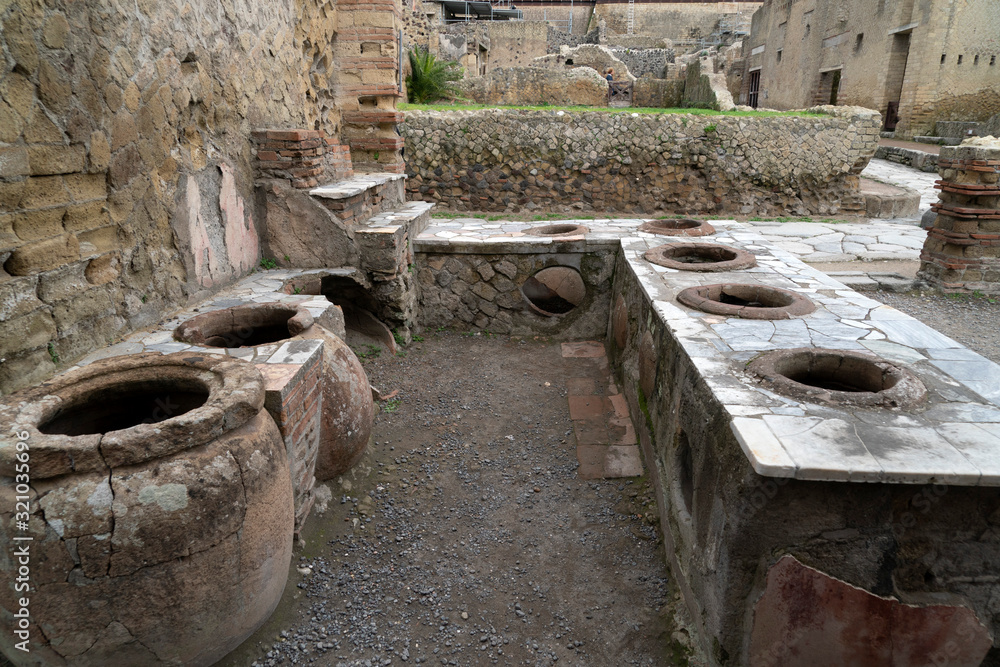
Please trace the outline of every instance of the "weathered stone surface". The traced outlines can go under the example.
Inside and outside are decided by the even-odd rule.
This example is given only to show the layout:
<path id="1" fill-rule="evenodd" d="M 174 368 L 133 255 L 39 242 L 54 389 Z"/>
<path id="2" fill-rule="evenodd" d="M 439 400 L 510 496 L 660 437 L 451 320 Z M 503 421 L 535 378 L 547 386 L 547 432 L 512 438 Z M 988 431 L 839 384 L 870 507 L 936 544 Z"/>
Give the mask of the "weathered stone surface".
<path id="1" fill-rule="evenodd" d="M 80 256 L 79 240 L 73 234 L 62 234 L 51 238 L 27 244 L 16 249 L 4 265 L 5 270 L 12 275 L 20 276 L 37 274 L 60 267 L 64 264 L 78 260 Z"/>
<path id="2" fill-rule="evenodd" d="M 230 360 L 143 355 L 103 360 L 0 404 L 4 419 L 28 431 L 32 449 L 32 484 L 38 495 L 28 524 L 38 573 L 32 597 L 33 617 L 43 621 L 45 633 L 33 624 L 31 654 L 49 663 L 61 662 L 66 654 L 79 664 L 211 664 L 236 646 L 269 616 L 283 591 L 291 555 L 292 499 L 284 447 L 273 421 L 262 409 L 264 390 L 260 374 L 248 363 Z M 13 466 L 16 441 L 6 433 L 0 441 L 0 493 L 5 499 L 0 532 L 13 525 Z M 80 433 L 74 437 L 39 431 L 42 405 L 55 401 L 84 407 L 59 425 L 45 428 Z M 109 451 L 124 452 L 119 446 L 133 439 L 135 447 L 112 470 L 98 452 L 112 427 L 118 442 Z M 159 430 L 141 422 L 147 416 L 162 420 L 154 426 L 176 435 L 177 420 L 184 435 L 171 440 L 172 450 L 142 446 Z M 200 383 L 208 383 L 208 396 L 201 408 L 181 397 Z M 0 603 L 8 613 L 17 607 L 12 589 L 0 594 Z M 121 388 L 131 381 L 148 388 L 154 379 L 152 394 Z M 180 415 L 162 414 L 163 404 L 184 411 Z M 3 649 L 16 659 L 10 638 L 4 638 Z M 119 405 L 139 400 L 131 409 Z"/>
<path id="3" fill-rule="evenodd" d="M 97 284 L 113 284 L 120 295 L 95 342 L 145 324 L 205 289 L 215 289 L 249 272 L 260 259 L 255 231 L 263 216 L 255 201 L 249 134 L 253 127 L 321 127 L 333 133 L 342 127 L 331 77 L 312 77 L 310 68 L 330 45 L 338 23 L 328 0 L 273 4 L 254 0 L 224 10 L 206 0 L 197 0 L 182 11 L 168 3 L 142 2 L 125 14 L 110 0 L 83 3 L 57 0 L 47 3 L 3 3 L 2 47 L 10 63 L 0 86 L 0 184 L 0 237 L 8 273 L 42 275 L 81 258 L 74 244 L 80 242 L 85 258 L 99 253 L 88 275 Z M 68 351 L 87 353 L 85 336 L 74 328 L 55 332 L 63 366 L 75 360 Z M 201 184 L 195 239 L 178 231 L 192 218 L 184 196 L 190 178 Z M 17 377 L 3 372 L 0 391 L 9 391 L 37 378 L 34 372 Z M 313 44 L 315 53 L 303 54 L 301 44 Z M 55 216 L 62 214 L 64 229 L 55 229 Z M 395 69 L 395 52 L 383 54 Z M 0 343 L 0 358 L 6 356 L 5 341 Z M 111 270 L 113 252 L 119 268 Z"/>
<path id="4" fill-rule="evenodd" d="M 826 117 L 714 117 L 666 114 L 530 111 L 408 112 L 400 130 L 406 142 L 409 195 L 456 210 L 520 211 L 534 207 L 564 211 L 584 210 L 761 215 L 823 215 L 864 212 L 864 201 L 859 195 L 857 175 L 874 155 L 881 117 L 873 111 L 849 107 L 817 107 Z"/>
<path id="5" fill-rule="evenodd" d="M 481 104 L 518 105 L 535 104 L 601 106 L 607 106 L 607 82 L 597 71 L 588 67 L 577 68 L 566 71 L 535 67 L 496 68 L 485 76 L 463 81 L 460 86 L 463 95 Z"/>

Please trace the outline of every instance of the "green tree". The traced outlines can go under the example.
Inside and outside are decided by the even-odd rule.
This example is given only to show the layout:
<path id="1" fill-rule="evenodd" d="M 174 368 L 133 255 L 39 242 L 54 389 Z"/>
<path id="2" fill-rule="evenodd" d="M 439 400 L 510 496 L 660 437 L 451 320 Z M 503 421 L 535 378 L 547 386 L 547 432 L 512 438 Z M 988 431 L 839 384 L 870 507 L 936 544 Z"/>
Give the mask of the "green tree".
<path id="1" fill-rule="evenodd" d="M 406 79 L 408 99 L 412 103 L 421 103 L 432 102 L 447 97 L 454 97 L 456 89 L 453 83 L 462 79 L 463 74 L 461 66 L 457 62 L 449 61 L 441 61 L 428 51 L 419 47 L 409 51 L 409 61 L 411 73 Z"/>

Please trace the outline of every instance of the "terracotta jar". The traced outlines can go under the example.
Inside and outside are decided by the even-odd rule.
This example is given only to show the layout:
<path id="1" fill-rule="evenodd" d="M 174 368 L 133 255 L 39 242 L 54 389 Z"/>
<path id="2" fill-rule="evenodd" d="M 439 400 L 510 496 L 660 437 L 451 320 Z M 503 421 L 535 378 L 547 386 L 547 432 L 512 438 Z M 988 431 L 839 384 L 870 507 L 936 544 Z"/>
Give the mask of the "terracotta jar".
<path id="1" fill-rule="evenodd" d="M 264 410 L 263 377 L 253 365 L 239 360 L 181 353 L 170 355 L 149 353 L 104 359 L 2 400 L 0 409 L 0 537 L 0 613 L 4 617 L 0 648 L 15 665 L 211 665 L 236 647 L 269 617 L 283 593 L 291 559 L 293 520 L 292 493 L 284 446 L 272 418 Z M 30 548 L 28 588 L 20 593 L 12 583 L 23 572 L 9 554 L 25 543 Z M 15 648 L 22 598 L 27 598 L 29 654 Z M 15 514 L 26 507 L 15 503 L 26 495 L 27 518 Z"/>
<path id="2" fill-rule="evenodd" d="M 370 385 L 359 360 L 347 344 L 332 332 L 317 324 L 305 308 L 279 303 L 264 303 L 243 305 L 198 315 L 180 325 L 173 336 L 178 340 L 204 346 L 233 348 L 253 347 L 300 339 L 323 340 L 322 401 L 322 414 L 319 449 L 315 465 L 315 477 L 319 480 L 326 480 L 346 471 L 360 459 L 370 439 L 374 420 L 374 407 Z"/>

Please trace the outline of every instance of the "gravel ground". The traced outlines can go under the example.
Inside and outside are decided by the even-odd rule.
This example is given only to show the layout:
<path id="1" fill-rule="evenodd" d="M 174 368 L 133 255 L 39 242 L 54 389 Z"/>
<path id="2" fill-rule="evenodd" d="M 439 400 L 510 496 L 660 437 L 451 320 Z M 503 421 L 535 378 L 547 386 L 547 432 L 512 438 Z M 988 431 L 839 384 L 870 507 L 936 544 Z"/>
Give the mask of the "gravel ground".
<path id="1" fill-rule="evenodd" d="M 982 296 L 903 293 L 879 292 L 872 294 L 873 298 L 910 315 L 995 362 L 1000 364 L 1000 297 L 986 297 Z"/>
<path id="2" fill-rule="evenodd" d="M 269 622 L 221 664 L 262 666 L 300 664 L 364 666 L 402 664 L 481 665 L 688 665 L 689 639 L 674 617 L 683 612 L 668 575 L 653 494 L 644 480 L 579 480 L 565 381 L 580 372 L 577 364 L 597 361 L 562 358 L 558 342 L 438 332 L 407 348 L 403 356 L 375 355 L 362 359 L 373 385 L 395 396 L 382 404 L 370 453 L 349 475 L 333 483 L 329 508 L 310 517 L 282 604 Z"/>

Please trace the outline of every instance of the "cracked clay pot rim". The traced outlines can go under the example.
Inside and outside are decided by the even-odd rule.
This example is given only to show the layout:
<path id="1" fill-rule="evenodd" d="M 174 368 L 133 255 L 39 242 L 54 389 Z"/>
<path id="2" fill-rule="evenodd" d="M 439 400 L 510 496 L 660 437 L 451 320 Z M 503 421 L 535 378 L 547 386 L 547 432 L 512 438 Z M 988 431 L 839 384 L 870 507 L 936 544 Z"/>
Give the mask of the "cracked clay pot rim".
<path id="1" fill-rule="evenodd" d="M 141 463 L 206 443 L 243 425 L 263 408 L 265 394 L 263 377 L 253 365 L 242 360 L 184 352 L 165 355 L 153 352 L 113 357 L 96 361 L 82 368 L 62 374 L 40 385 L 5 397 L 0 404 L 0 420 L 11 424 L 13 430 L 27 433 L 32 455 L 32 477 L 42 478 Z M 83 406 L 96 394 L 126 387 L 131 384 L 169 387 L 173 381 L 181 388 L 199 387 L 208 394 L 201 405 L 154 423 L 140 422 L 122 429 L 76 435 L 48 433 L 42 430 L 57 417 L 60 410 L 70 412 Z M 13 475 L 17 440 L 10 432 L 0 434 L 0 475 Z"/>

